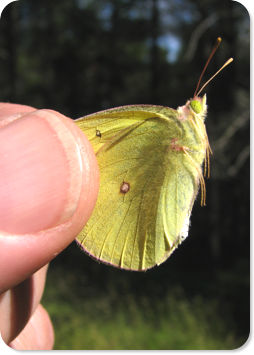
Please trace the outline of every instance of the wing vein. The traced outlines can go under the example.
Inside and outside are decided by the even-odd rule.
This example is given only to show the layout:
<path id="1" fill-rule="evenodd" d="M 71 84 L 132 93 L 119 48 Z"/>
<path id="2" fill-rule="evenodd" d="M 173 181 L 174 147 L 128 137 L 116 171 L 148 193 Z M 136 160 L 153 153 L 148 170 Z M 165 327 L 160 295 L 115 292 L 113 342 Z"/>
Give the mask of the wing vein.
<path id="1" fill-rule="evenodd" d="M 150 175 L 149 175 L 146 180 L 146 181 L 142 190 L 142 195 L 141 200 L 139 205 L 137 221 L 135 235 L 133 246 L 131 260 L 131 267 L 132 269 L 133 258 L 135 246 L 137 239 L 137 230 L 139 225 L 139 221 L 140 217 L 141 209 L 143 202 L 144 195 L 145 191 L 145 188 L 147 184 L 150 177 Z M 143 263 L 143 258 L 142 260 L 142 265 Z"/>

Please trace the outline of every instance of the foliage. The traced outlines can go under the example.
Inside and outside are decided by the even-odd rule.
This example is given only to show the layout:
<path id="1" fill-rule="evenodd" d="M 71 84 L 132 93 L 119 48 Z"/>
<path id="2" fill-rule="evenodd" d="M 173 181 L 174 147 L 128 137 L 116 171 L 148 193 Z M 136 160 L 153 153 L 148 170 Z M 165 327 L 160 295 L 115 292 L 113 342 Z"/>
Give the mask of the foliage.
<path id="1" fill-rule="evenodd" d="M 233 325 L 229 326 L 229 320 L 222 317 L 217 301 L 206 300 L 202 297 L 196 297 L 188 299 L 181 288 L 176 288 L 170 293 L 165 294 L 158 303 L 153 303 L 148 296 L 137 297 L 128 292 L 120 298 L 117 289 L 111 289 L 109 293 L 98 294 L 94 297 L 86 297 L 86 291 L 74 295 L 73 290 L 77 289 L 75 278 L 71 277 L 66 278 L 60 270 L 54 270 L 49 277 L 47 289 L 43 302 L 50 314 L 56 330 L 55 350 L 65 349 L 80 350 L 165 350 L 169 349 L 180 350 L 223 350 L 235 349 L 242 345 L 246 339 L 237 337 Z"/>

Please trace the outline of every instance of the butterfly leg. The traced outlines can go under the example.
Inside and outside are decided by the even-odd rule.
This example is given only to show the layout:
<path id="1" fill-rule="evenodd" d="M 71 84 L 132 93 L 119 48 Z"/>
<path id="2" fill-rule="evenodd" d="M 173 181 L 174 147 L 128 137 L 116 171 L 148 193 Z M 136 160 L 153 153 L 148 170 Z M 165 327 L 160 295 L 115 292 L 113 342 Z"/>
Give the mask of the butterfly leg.
<path id="1" fill-rule="evenodd" d="M 188 147 L 179 145 L 177 142 L 177 138 L 173 138 L 171 141 L 170 145 L 170 149 L 174 150 L 178 152 L 183 152 L 191 161 L 193 165 L 197 171 L 200 184 L 201 188 L 201 206 L 205 206 L 206 196 L 206 190 L 205 183 L 202 171 L 200 167 L 196 161 L 192 158 L 190 154 L 189 155 L 190 150 Z"/>
<path id="2" fill-rule="evenodd" d="M 191 123 L 195 128 L 197 130 L 200 132 L 200 137 L 204 136 L 203 140 L 206 146 L 206 151 L 204 169 L 204 176 L 208 178 L 210 177 L 210 154 L 212 154 L 212 149 L 211 149 L 209 141 L 206 130 L 202 129 L 200 130 L 197 123 L 194 120 L 190 115 L 189 119 Z M 197 120 L 202 122 L 203 119 L 199 118 L 201 117 L 196 116 L 196 118 Z M 200 126 L 203 127 L 203 125 Z"/>

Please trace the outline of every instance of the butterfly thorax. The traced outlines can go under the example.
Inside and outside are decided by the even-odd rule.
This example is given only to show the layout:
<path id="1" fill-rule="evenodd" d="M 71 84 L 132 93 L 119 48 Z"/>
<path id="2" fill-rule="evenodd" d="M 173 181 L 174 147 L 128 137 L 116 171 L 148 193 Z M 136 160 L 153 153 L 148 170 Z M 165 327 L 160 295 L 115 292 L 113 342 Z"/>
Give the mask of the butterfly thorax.
<path id="1" fill-rule="evenodd" d="M 186 139 L 190 135 L 196 135 L 194 140 L 198 145 L 200 144 L 206 150 L 207 146 L 209 145 L 207 135 L 206 128 L 204 123 L 207 112 L 206 97 L 205 94 L 202 98 L 196 97 L 187 101 L 185 105 L 177 108 L 178 116 L 179 121 L 180 121 L 187 132 Z M 199 149 L 202 147 L 196 147 Z"/>
<path id="2" fill-rule="evenodd" d="M 204 182 L 203 173 L 200 167 L 205 160 L 204 175 L 209 176 L 209 155 L 211 151 L 204 121 L 207 113 L 206 94 L 202 98 L 197 96 L 187 101 L 185 105 L 178 107 L 177 111 L 178 113 L 178 118 L 180 121 L 184 130 L 184 140 L 181 141 L 183 147 L 182 150 L 187 157 L 193 165 L 194 168 L 198 170 L 198 178 L 200 182 L 203 197 L 201 199 L 201 204 L 205 204 L 205 186 Z"/>

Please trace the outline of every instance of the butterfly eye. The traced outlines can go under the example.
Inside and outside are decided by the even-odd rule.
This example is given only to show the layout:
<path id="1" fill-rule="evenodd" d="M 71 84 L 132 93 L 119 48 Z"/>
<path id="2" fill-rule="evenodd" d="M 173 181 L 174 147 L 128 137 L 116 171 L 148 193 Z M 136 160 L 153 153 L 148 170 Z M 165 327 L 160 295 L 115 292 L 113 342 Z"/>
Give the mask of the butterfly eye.
<path id="1" fill-rule="evenodd" d="M 130 189 L 130 184 L 127 182 L 123 181 L 120 187 L 120 192 L 124 194 L 128 192 Z"/>
<path id="2" fill-rule="evenodd" d="M 192 100 L 190 103 L 190 105 L 193 111 L 197 114 L 201 113 L 202 111 L 202 106 L 200 102 L 201 101 L 196 100 Z"/>
<path id="3" fill-rule="evenodd" d="M 98 137 L 101 137 L 101 133 L 97 128 L 96 133 L 97 138 Z"/>

